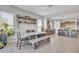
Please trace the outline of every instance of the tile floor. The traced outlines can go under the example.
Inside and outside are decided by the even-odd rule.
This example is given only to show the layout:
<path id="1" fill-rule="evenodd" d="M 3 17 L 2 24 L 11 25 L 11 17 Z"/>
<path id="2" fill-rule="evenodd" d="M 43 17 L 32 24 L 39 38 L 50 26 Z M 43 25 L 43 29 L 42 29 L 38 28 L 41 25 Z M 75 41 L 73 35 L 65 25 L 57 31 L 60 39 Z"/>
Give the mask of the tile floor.
<path id="1" fill-rule="evenodd" d="M 0 53 L 78 53 L 79 51 L 79 37 L 75 38 L 71 38 L 62 36 L 54 35 L 49 36 L 51 37 L 51 42 L 49 43 L 45 43 L 40 46 L 35 50 L 30 46 L 27 45 L 22 47 L 20 50 L 16 47 L 16 42 L 14 42 L 8 43 L 8 44 L 5 48 L 1 49 L 0 48 Z"/>

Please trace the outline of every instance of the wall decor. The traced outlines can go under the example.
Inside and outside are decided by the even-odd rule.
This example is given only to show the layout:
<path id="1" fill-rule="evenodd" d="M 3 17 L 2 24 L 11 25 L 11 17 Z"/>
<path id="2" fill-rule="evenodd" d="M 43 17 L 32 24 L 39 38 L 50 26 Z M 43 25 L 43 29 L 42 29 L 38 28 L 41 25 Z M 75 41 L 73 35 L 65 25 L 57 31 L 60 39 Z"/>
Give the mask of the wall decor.
<path id="1" fill-rule="evenodd" d="M 17 20 L 19 24 L 22 23 L 32 24 L 36 24 L 37 21 L 38 20 L 29 16 L 25 16 L 17 15 Z"/>

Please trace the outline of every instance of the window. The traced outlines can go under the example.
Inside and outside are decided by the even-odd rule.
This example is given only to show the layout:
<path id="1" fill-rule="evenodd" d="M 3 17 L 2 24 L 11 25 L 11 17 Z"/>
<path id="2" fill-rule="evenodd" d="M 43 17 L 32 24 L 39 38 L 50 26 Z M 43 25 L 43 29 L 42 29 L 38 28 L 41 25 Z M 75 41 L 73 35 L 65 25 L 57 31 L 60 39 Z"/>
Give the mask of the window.
<path id="1" fill-rule="evenodd" d="M 0 15 L 0 29 L 1 29 L 9 36 L 13 35 L 14 33 L 14 28 L 13 21 L 13 17 L 14 15 L 10 13 L 6 12 L 2 12 L 1 10 Z"/>
<path id="2" fill-rule="evenodd" d="M 13 14 L 5 12 L 2 12 L 1 10 L 0 15 L 1 20 L 9 24 L 9 25 L 13 26 Z"/>

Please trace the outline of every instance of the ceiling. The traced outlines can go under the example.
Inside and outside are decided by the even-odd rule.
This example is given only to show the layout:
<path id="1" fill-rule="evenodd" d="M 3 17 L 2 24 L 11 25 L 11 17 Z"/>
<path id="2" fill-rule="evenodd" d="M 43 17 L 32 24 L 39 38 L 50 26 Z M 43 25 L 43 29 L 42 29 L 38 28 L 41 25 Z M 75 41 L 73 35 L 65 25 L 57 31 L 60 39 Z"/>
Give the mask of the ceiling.
<path id="1" fill-rule="evenodd" d="M 15 5 L 16 7 L 21 8 L 25 10 L 29 11 L 36 14 L 43 16 L 51 17 L 55 17 L 55 19 L 57 15 L 58 16 L 64 15 L 70 13 L 79 12 L 79 6 L 77 5 Z"/>

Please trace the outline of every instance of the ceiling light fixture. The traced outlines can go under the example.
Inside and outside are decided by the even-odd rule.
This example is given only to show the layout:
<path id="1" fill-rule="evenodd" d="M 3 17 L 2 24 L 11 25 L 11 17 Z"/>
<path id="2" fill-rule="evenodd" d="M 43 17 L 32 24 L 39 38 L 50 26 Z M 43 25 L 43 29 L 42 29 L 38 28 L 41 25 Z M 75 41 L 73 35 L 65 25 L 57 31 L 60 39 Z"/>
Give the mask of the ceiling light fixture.
<path id="1" fill-rule="evenodd" d="M 48 5 L 48 7 L 53 7 L 53 5 Z"/>

